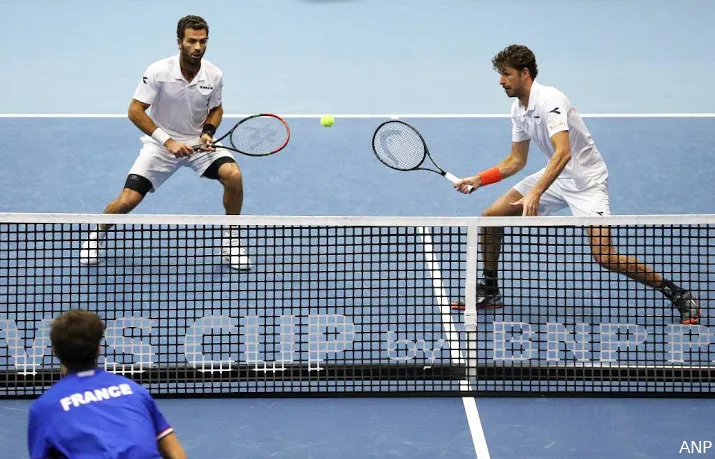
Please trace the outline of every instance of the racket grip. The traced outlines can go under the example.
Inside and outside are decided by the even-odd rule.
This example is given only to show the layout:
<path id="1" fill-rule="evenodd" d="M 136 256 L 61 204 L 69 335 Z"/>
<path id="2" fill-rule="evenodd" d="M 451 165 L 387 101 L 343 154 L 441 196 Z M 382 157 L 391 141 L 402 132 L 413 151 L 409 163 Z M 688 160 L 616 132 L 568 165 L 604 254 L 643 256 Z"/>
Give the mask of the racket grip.
<path id="1" fill-rule="evenodd" d="M 454 184 L 456 184 L 459 179 L 455 176 L 452 174 L 448 172 L 445 172 L 445 177 Z M 472 189 L 472 186 L 468 186 L 468 188 L 471 192 Z"/>
<path id="2" fill-rule="evenodd" d="M 212 142 L 212 143 L 205 145 L 193 145 L 192 148 L 194 152 L 199 151 L 202 147 L 206 146 L 210 146 L 215 147 L 215 142 Z"/>
<path id="3" fill-rule="evenodd" d="M 448 172 L 445 172 L 445 178 L 446 178 L 454 184 L 456 184 L 459 179 L 455 176 L 452 174 Z"/>

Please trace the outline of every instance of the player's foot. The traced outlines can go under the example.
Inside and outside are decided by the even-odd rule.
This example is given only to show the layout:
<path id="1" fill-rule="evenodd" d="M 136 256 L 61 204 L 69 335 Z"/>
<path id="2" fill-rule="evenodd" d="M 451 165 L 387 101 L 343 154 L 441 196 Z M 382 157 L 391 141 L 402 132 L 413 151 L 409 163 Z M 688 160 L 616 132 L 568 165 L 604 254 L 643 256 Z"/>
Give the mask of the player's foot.
<path id="1" fill-rule="evenodd" d="M 489 287 L 480 281 L 477 285 L 477 297 L 476 301 L 478 309 L 494 309 L 503 307 L 501 300 L 501 296 L 498 287 Z M 457 300 L 452 302 L 451 305 L 452 309 L 464 310 L 466 306 L 466 302 L 464 298 L 460 298 Z"/>
<path id="2" fill-rule="evenodd" d="M 691 325 L 698 324 L 701 316 L 701 310 L 697 298 L 687 291 L 683 291 L 682 293 L 677 294 L 672 298 L 673 304 L 681 313 L 681 323 L 685 325 Z"/>
<path id="3" fill-rule="evenodd" d="M 89 235 L 88 239 L 82 243 L 80 250 L 80 264 L 85 265 L 94 265 L 99 263 L 99 259 L 104 247 L 104 242 L 103 240 L 106 234 L 105 232 L 92 231 Z"/>
<path id="4" fill-rule="evenodd" d="M 238 237 L 237 231 L 233 230 L 230 233 L 226 232 L 222 242 L 222 248 L 221 252 L 223 262 L 230 265 L 232 269 L 243 271 L 250 271 L 251 267 L 251 264 L 245 248 L 241 247 L 240 241 Z"/>

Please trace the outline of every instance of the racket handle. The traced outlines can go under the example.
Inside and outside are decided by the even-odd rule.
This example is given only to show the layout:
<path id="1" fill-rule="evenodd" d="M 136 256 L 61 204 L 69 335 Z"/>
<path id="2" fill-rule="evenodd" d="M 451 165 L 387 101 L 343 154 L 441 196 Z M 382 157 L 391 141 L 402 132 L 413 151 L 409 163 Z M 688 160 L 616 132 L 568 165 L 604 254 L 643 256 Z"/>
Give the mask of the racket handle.
<path id="1" fill-rule="evenodd" d="M 199 151 L 202 147 L 207 146 L 215 147 L 216 143 L 217 142 L 212 142 L 212 143 L 205 145 L 196 145 L 192 146 L 192 148 L 194 152 Z"/>
<path id="2" fill-rule="evenodd" d="M 445 178 L 446 178 L 454 184 L 456 184 L 459 179 L 455 176 L 452 174 L 448 172 L 445 172 Z"/>
<path id="3" fill-rule="evenodd" d="M 448 172 L 445 172 L 445 177 L 454 184 L 456 184 L 459 179 L 459 178 Z M 471 192 L 472 189 L 472 186 L 468 186 L 468 188 Z"/>

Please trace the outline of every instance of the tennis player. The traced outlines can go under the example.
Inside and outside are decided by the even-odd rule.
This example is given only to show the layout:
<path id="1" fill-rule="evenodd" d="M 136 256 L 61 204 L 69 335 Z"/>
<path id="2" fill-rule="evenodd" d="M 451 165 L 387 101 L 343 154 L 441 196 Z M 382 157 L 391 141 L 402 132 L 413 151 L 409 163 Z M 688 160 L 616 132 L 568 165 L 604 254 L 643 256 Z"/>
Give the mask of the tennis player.
<path id="1" fill-rule="evenodd" d="M 227 215 L 240 215 L 243 202 L 243 184 L 241 171 L 230 151 L 209 147 L 223 114 L 222 101 L 223 73 L 219 68 L 203 58 L 207 48 L 209 29 L 207 22 L 202 17 L 190 15 L 179 19 L 177 27 L 178 54 L 155 62 L 148 67 L 136 89 L 128 110 L 128 117 L 145 135 L 141 137 L 142 147 L 128 174 L 124 187 L 118 197 L 106 206 L 104 214 L 126 214 L 136 208 L 148 193 L 156 190 L 181 167 L 191 167 L 199 176 L 219 181 L 223 186 L 223 205 Z M 238 270 L 250 270 L 250 261 L 240 243 L 236 229 L 225 232 L 222 244 L 223 261 Z M 80 251 L 80 262 L 86 265 L 97 264 L 110 225 L 100 225 L 83 244 Z M 194 152 L 192 145 L 203 145 L 200 151 Z"/>
<path id="2" fill-rule="evenodd" d="M 511 44 L 492 58 L 493 67 L 500 75 L 499 82 L 508 96 L 515 99 L 511 106 L 512 138 L 511 152 L 499 164 L 472 177 L 464 178 L 454 185 L 459 192 L 468 194 L 480 187 L 495 183 L 520 171 L 526 166 L 531 139 L 549 159 L 547 165 L 539 171 L 524 178 L 486 209 L 484 216 L 548 215 L 568 206 L 572 214 L 578 216 L 597 216 L 610 215 L 608 184 L 608 169 L 584 122 L 567 97 L 557 89 L 535 82 L 538 72 L 535 56 L 528 47 Z M 604 268 L 619 273 L 662 292 L 680 313 L 682 324 L 698 324 L 701 312 L 698 301 L 693 295 L 632 257 L 618 254 L 611 241 L 609 227 L 595 227 L 587 229 L 592 254 L 596 262 Z M 479 235 L 484 267 L 484 276 L 477 286 L 477 303 L 480 308 L 501 307 L 497 273 L 503 233 L 503 228 L 483 228 Z M 464 309 L 465 302 L 463 298 L 451 304 L 456 308 Z"/>
<path id="3" fill-rule="evenodd" d="M 78 310 L 69 310 L 52 321 L 51 328 L 51 341 L 54 352 L 62 366 L 63 377 L 32 404 L 29 413 L 27 441 L 31 459 L 66 458 L 145 458 L 184 459 L 186 455 L 173 429 L 169 424 L 146 389 L 128 378 L 98 369 L 97 365 L 104 328 L 102 320 L 93 312 Z"/>

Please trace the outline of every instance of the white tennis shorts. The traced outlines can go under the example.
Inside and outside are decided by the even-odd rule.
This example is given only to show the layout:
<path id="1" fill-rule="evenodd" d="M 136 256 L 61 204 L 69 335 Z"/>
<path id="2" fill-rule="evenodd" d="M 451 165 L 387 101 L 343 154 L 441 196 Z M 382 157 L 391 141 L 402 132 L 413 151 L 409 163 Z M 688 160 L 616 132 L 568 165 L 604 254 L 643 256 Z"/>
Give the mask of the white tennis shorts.
<path id="1" fill-rule="evenodd" d="M 142 138 L 143 145 L 128 174 L 137 174 L 149 180 L 153 186 L 152 192 L 157 190 L 163 183 L 181 167 L 191 167 L 201 177 L 212 162 L 221 157 L 235 158 L 229 150 L 221 149 L 211 152 L 196 152 L 189 157 L 181 158 L 176 157 L 163 147 L 149 139 Z M 192 145 L 197 145 L 201 142 L 198 137 L 185 143 Z"/>
<path id="2" fill-rule="evenodd" d="M 539 205 L 538 215 L 550 215 L 568 206 L 574 216 L 589 216 L 610 215 L 610 208 L 607 182 L 579 191 L 574 191 L 564 187 L 564 179 L 557 178 L 541 197 Z M 544 174 L 545 168 L 526 177 L 515 185 L 514 189 L 522 195 L 526 195 L 537 183 Z"/>

